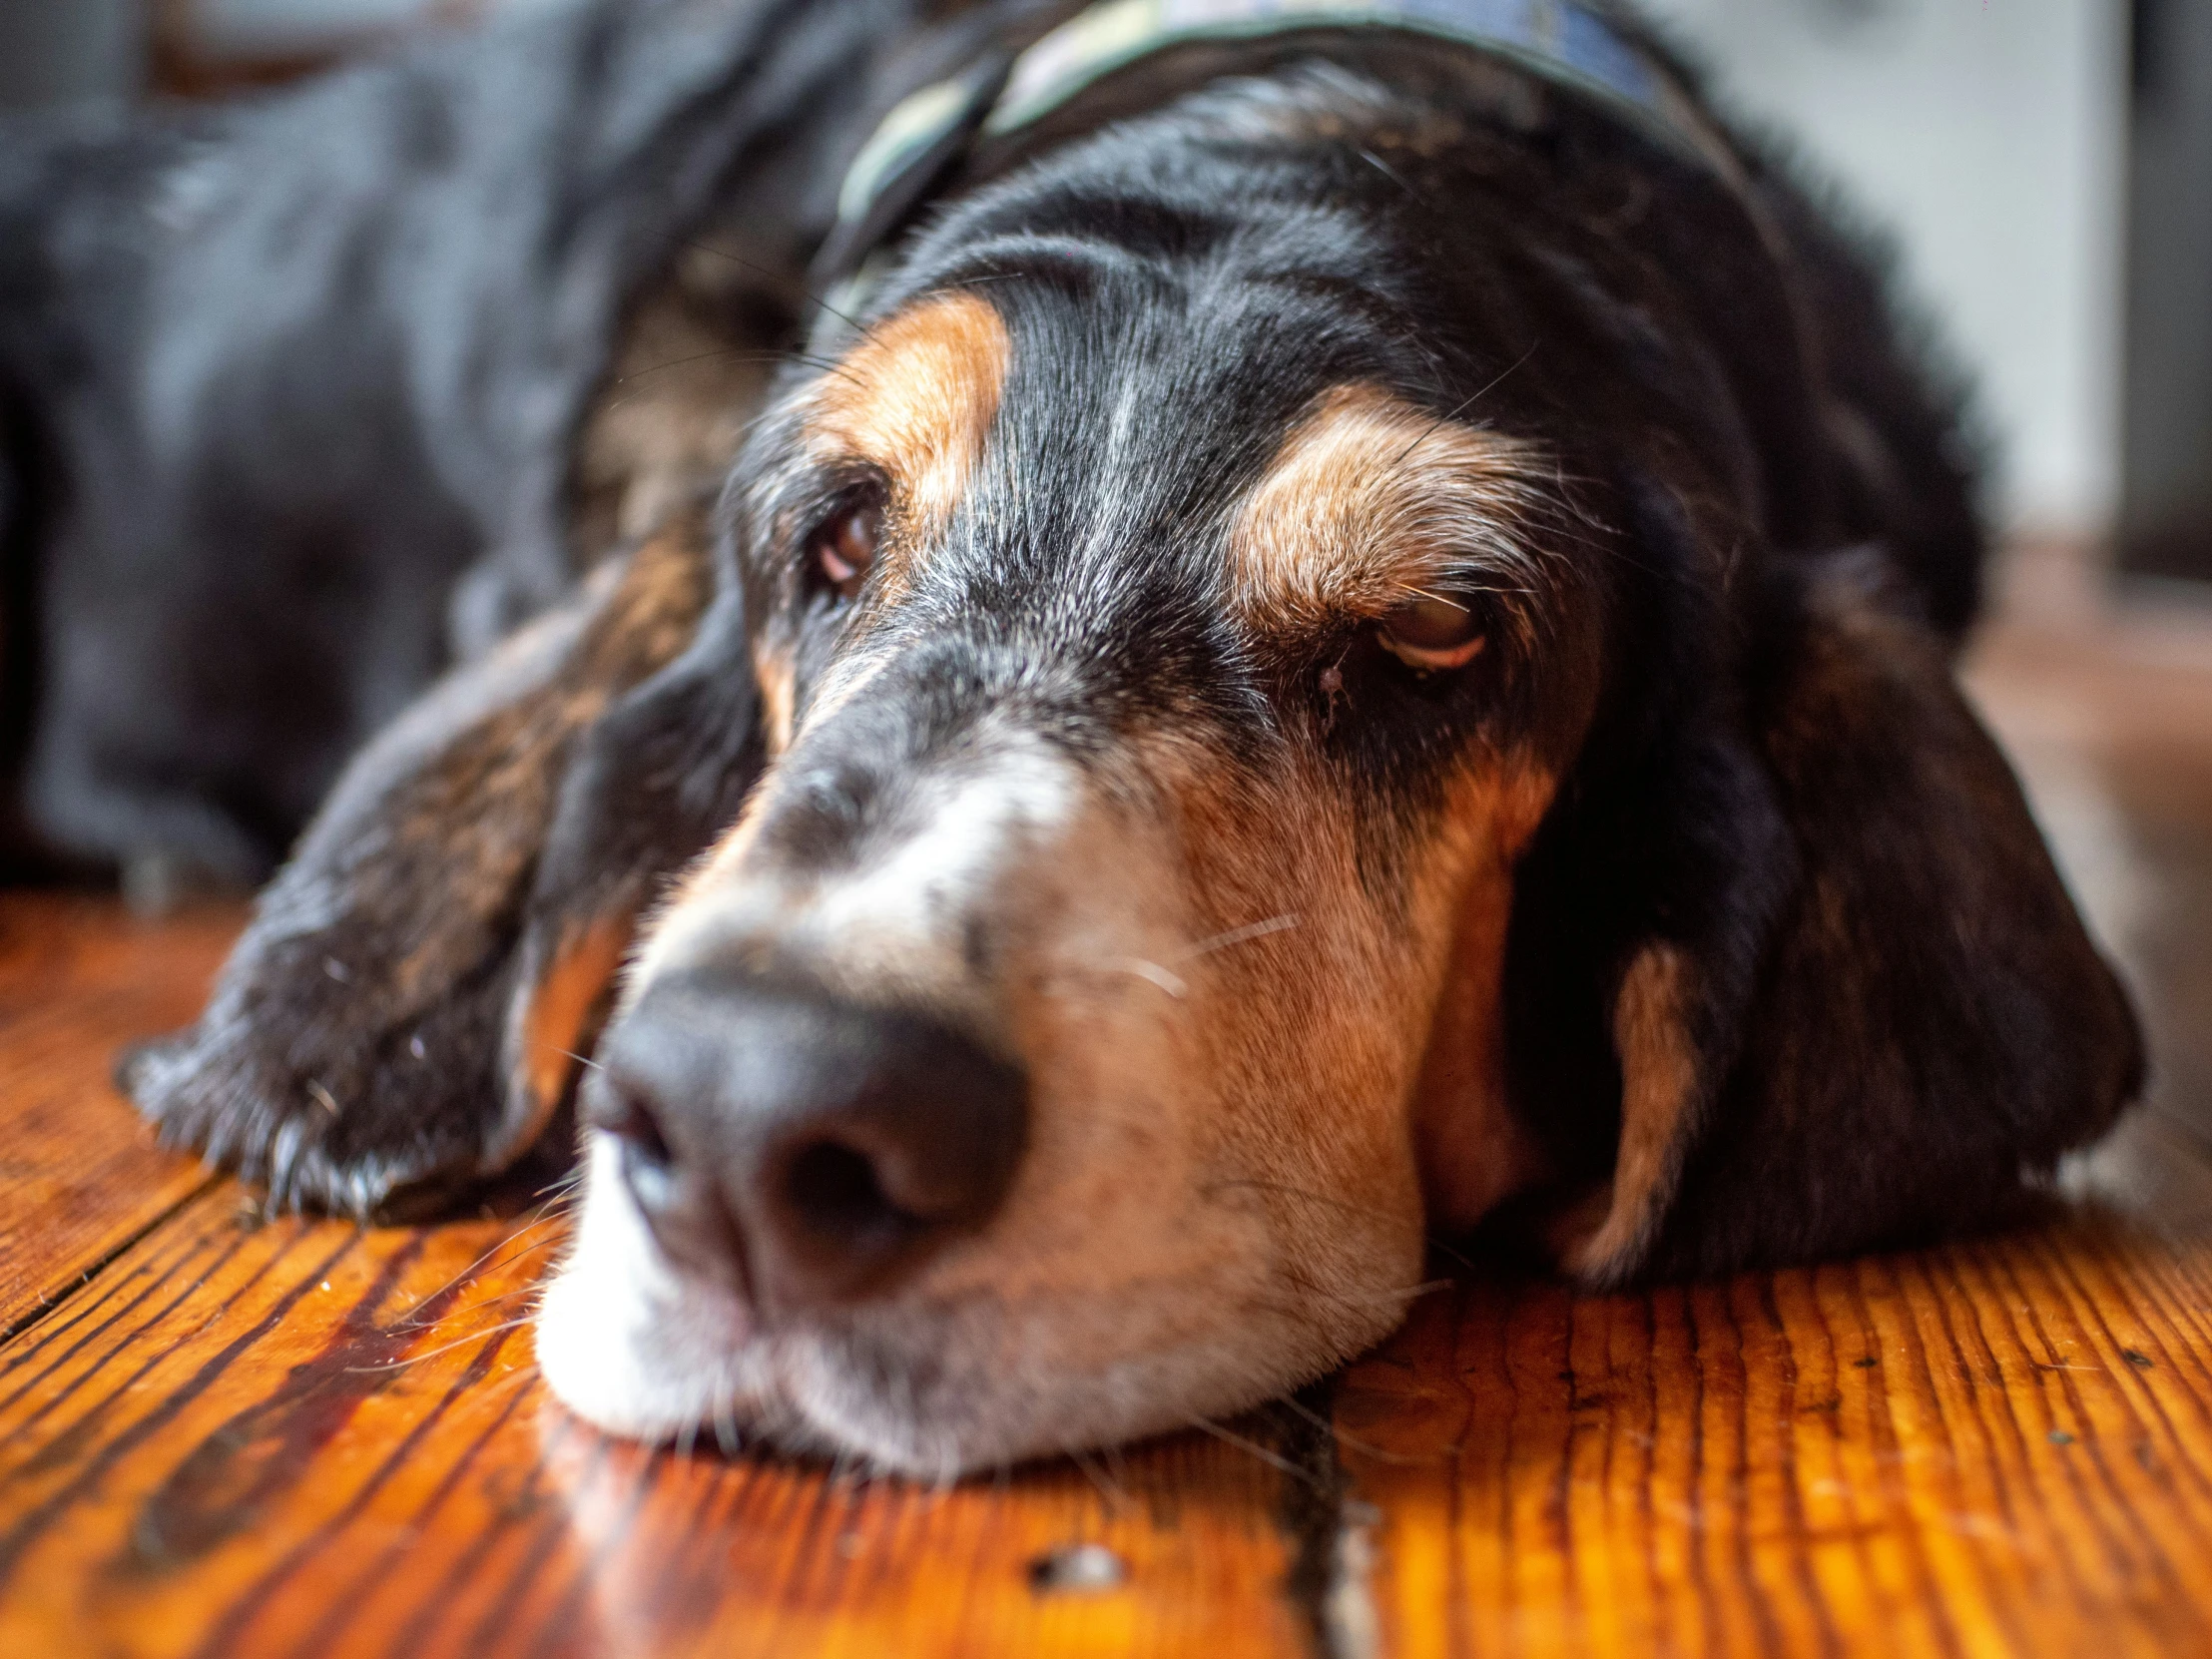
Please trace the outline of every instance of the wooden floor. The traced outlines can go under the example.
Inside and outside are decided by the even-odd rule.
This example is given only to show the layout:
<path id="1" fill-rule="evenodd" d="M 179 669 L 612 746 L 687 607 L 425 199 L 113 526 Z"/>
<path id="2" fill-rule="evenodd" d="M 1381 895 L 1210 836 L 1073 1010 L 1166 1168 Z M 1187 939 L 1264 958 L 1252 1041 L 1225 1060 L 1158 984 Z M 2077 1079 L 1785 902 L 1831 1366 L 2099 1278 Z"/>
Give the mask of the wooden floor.
<path id="1" fill-rule="evenodd" d="M 2212 1654 L 2212 652 L 2204 629 L 2147 623 L 2060 635 L 2016 629 L 1982 649 L 1974 684 L 2021 761 L 2084 900 L 2141 989 L 2162 1068 L 2151 1106 L 2069 1183 L 2076 1198 L 2039 1229 L 1949 1249 L 1637 1296 L 1577 1297 L 1547 1283 L 1472 1278 L 1421 1303 L 1401 1335 L 1333 1382 L 1228 1428 L 940 1492 L 742 1455 L 654 1453 L 598 1438 L 547 1400 L 518 1320 L 557 1230 L 524 1214 L 416 1231 L 257 1219 L 247 1194 L 151 1147 L 106 1080 L 118 1043 L 186 1020 L 238 919 L 230 911 L 141 926 L 102 902 L 46 896 L 0 898 L 0 1655 L 1055 1655 L 2050 1654 Z"/>

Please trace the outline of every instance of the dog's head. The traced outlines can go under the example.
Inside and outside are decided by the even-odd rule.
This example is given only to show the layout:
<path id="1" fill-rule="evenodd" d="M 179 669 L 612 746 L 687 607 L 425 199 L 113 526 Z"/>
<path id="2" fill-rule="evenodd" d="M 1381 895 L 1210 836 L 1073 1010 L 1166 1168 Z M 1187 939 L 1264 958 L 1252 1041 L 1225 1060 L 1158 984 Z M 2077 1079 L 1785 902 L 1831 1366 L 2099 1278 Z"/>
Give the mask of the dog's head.
<path id="1" fill-rule="evenodd" d="M 538 1350 L 556 1393 L 601 1424 L 652 1436 L 718 1420 L 930 1473 L 1137 1434 L 1246 1404 L 1322 1372 L 1398 1323 L 1432 1231 L 1504 1214 L 1588 1282 L 1837 1250 L 1982 1217 L 2117 1108 L 2136 1068 L 2125 1004 L 2082 934 L 2007 772 L 1949 685 L 1945 654 L 1869 552 L 1793 559 L 1774 547 L 1790 444 L 1746 428 L 1758 339 L 1717 344 L 1661 272 L 1606 241 L 1520 150 L 1320 84 L 1210 96 L 975 194 L 933 229 L 820 365 L 786 382 L 738 467 L 715 542 L 676 534 L 372 750 L 273 898 L 195 1043 L 147 1062 L 136 1082 L 155 1110 L 293 1190 L 359 1199 L 441 1167 L 498 1167 L 541 1130 L 613 999 L 580 1091 L 587 1170 L 575 1247 L 546 1295 Z M 501 1107 L 467 1106 L 494 1054 Z"/>

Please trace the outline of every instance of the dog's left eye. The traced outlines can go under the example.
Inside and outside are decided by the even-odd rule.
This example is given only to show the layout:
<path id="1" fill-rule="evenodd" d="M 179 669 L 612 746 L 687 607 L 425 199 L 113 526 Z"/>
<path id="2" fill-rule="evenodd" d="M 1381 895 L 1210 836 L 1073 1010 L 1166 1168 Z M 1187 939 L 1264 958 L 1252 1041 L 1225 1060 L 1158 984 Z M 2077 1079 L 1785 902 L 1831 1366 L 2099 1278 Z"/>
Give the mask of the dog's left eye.
<path id="1" fill-rule="evenodd" d="M 864 500 L 843 504 L 818 527 L 809 539 L 809 557 L 822 576 L 847 600 L 855 596 L 875 557 L 882 530 L 882 512 L 879 503 Z"/>
<path id="2" fill-rule="evenodd" d="M 1396 658 L 1418 671 L 1431 672 L 1459 668 L 1472 660 L 1486 644 L 1479 620 L 1471 608 L 1438 595 L 1422 594 L 1383 617 L 1379 630 L 1379 642 Z"/>

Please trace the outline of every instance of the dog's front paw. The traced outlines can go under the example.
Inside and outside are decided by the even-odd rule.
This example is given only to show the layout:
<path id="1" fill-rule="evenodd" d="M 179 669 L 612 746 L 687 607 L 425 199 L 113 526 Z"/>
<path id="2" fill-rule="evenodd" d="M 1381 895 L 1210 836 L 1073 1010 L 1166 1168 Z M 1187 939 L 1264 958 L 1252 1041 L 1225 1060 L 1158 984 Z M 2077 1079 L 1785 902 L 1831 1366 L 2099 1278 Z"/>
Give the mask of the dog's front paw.
<path id="1" fill-rule="evenodd" d="M 486 1150 L 498 1138 L 502 1104 L 494 1073 L 510 952 L 506 940 L 466 926 L 476 960 L 463 963 L 422 960 L 461 940 L 425 941 L 412 959 L 384 960 L 336 930 L 270 937 L 259 923 L 241 944 L 201 1021 L 183 1033 L 136 1048 L 119 1067 L 119 1081 L 169 1144 L 267 1187 L 273 1209 L 312 1208 L 365 1217 L 400 1193 L 455 1188 L 491 1172 Z"/>

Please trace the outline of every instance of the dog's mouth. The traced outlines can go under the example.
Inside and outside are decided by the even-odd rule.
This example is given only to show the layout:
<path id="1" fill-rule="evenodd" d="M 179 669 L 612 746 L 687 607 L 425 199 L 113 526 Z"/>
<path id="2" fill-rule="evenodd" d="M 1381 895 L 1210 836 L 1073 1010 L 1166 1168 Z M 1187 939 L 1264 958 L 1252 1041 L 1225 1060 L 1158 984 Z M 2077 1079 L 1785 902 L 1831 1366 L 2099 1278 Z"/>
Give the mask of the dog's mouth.
<path id="1" fill-rule="evenodd" d="M 1255 1354 L 1312 1346 L 1297 1314 L 1269 1290 L 1250 1253 L 1190 1264 L 1174 1277 L 1065 1287 L 977 1285 L 767 1316 L 736 1292 L 680 1271 L 654 1256 L 622 1202 L 592 1205 L 577 1250 L 549 1289 L 537 1334 L 540 1364 L 557 1398 L 600 1428 L 649 1441 L 840 1456 L 919 1479 L 946 1481 L 971 1471 L 1176 1429 L 1241 1409 L 1324 1369 L 1334 1356 L 1316 1355 L 1290 1374 L 1255 1382 Z M 1404 1302 L 1383 1297 L 1389 1315 L 1353 1344 L 1363 1346 L 1395 1324 Z M 1224 1317 L 1235 1320 L 1240 1363 L 1223 1364 Z"/>

